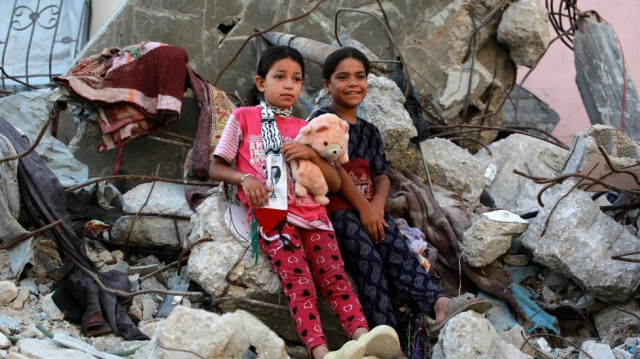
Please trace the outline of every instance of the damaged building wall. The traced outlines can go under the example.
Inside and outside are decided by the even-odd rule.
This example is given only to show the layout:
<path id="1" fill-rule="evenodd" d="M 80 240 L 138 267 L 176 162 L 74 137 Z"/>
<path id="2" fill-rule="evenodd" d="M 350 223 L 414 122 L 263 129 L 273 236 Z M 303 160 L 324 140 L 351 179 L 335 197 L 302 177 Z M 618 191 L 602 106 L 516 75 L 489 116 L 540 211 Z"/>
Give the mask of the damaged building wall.
<path id="1" fill-rule="evenodd" d="M 560 117 L 560 121 L 553 131 L 553 135 L 559 138 L 565 143 L 570 144 L 574 134 L 587 128 L 591 125 L 576 84 L 576 76 L 573 51 L 559 41 L 555 41 L 551 46 L 538 65 L 526 80 L 523 86 L 556 111 Z M 615 6 L 602 6 L 602 2 L 598 0 L 578 0 L 577 5 L 582 11 L 595 10 L 611 25 L 623 50 L 627 67 L 630 73 L 637 82 L 640 75 L 640 35 L 635 26 L 637 16 L 640 12 L 640 2 L 633 0 L 624 0 L 616 1 Z M 523 67 L 518 70 L 518 83 L 520 83 L 529 70 Z"/>
<path id="2" fill-rule="evenodd" d="M 337 46 L 334 27 L 336 16 L 341 43 L 367 47 L 373 60 L 393 61 L 394 55 L 402 55 L 412 84 L 421 99 L 424 116 L 434 124 L 445 125 L 459 124 L 500 125 L 503 116 L 498 107 L 515 81 L 516 60 L 512 60 L 505 45 L 498 42 L 497 34 L 502 14 L 507 8 L 508 2 L 471 0 L 441 1 L 381 2 L 385 14 L 380 11 L 378 2 L 370 0 L 331 2 L 323 2 L 313 11 L 316 2 L 266 1 L 248 2 L 206 1 L 192 2 L 124 0 L 92 39 L 82 53 L 83 57 L 98 53 L 108 47 L 121 47 L 147 40 L 158 41 L 184 48 L 189 56 L 188 65 L 205 79 L 227 93 L 243 97 L 252 83 L 256 61 L 255 47 L 252 42 L 239 52 L 248 37 L 257 29 L 267 29 L 278 23 L 311 12 L 308 16 L 279 26 L 273 30 Z M 96 139 L 86 127 L 75 139 L 72 153 L 89 165 L 91 177 L 109 175 L 118 154 L 113 151 L 98 154 L 88 145 Z M 305 117 L 314 105 L 314 99 L 321 85 L 320 66 L 308 61 L 305 88 L 296 109 L 300 117 Z M 124 147 L 124 162 L 121 173 L 153 173 L 157 167 L 141 166 L 137 153 L 151 151 L 153 143 L 138 146 L 135 142 Z M 193 136 L 196 117 L 187 115 L 198 109 L 192 97 L 185 96 L 182 118 L 168 130 L 187 136 Z M 177 149 L 168 157 L 178 157 L 176 161 L 163 161 L 159 175 L 173 178 L 180 177 L 185 149 Z M 410 159 L 419 158 L 416 147 L 406 142 L 392 148 L 396 151 L 405 151 Z M 422 167 L 418 159 L 390 165 L 395 168 L 415 171 Z M 504 37 L 515 36 L 523 30 L 502 24 Z M 484 131 L 479 139 L 486 144 L 495 138 L 497 131 Z M 469 141 L 463 139 L 457 142 L 473 151 L 478 149 L 476 139 Z M 394 64 L 377 63 L 391 78 Z M 170 146 L 162 145 L 157 151 L 173 151 Z M 384 29 L 387 20 L 389 33 Z M 377 114 L 367 114 L 369 119 Z M 121 184 L 120 188 L 132 188 Z M 394 46 L 402 52 L 393 51 Z"/>
<path id="3" fill-rule="evenodd" d="M 274 30 L 309 38 L 326 43 L 336 43 L 333 24 L 337 14 L 339 35 L 349 36 L 363 44 L 382 60 L 394 60 L 393 42 L 401 49 L 413 84 L 423 99 L 423 107 L 434 120 L 450 124 L 467 123 L 473 115 L 496 110 L 502 96 L 513 86 L 517 69 L 506 48 L 497 41 L 497 31 L 502 12 L 507 8 L 504 1 L 471 0 L 441 1 L 381 2 L 384 9 L 384 19 L 376 1 L 367 0 L 353 1 L 324 2 L 307 17 L 280 26 Z M 248 45 L 230 67 L 221 73 L 255 29 L 266 29 L 281 21 L 298 16 L 313 8 L 315 1 L 210 1 L 191 2 L 128 0 L 122 3 L 110 20 L 91 41 L 84 51 L 84 56 L 96 53 L 109 46 L 124 46 L 146 40 L 159 41 L 185 48 L 190 58 L 189 64 L 206 79 L 225 91 L 243 93 L 251 86 L 255 64 L 255 48 Z M 308 66 L 307 92 L 312 93 L 320 87 L 319 66 Z M 487 125 L 500 124 L 501 113 L 474 121 Z M 386 32 L 383 23 L 387 20 L 392 37 Z M 484 140 L 489 142 L 495 134 L 489 134 Z M 465 104 L 470 104 L 469 110 L 464 110 Z M 339 11 L 340 7 L 354 9 Z M 473 47 L 468 45 L 473 36 Z"/>

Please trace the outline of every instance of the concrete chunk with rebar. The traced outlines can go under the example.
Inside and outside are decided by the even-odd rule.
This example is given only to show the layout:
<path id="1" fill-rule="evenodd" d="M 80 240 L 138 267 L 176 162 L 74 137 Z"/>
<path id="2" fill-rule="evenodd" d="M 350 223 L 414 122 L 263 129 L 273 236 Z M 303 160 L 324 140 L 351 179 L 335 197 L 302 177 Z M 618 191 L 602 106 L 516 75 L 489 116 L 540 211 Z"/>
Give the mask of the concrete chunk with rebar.
<path id="1" fill-rule="evenodd" d="M 574 51 L 576 71 L 576 81 L 585 107 L 592 124 L 604 124 L 611 125 L 626 133 L 637 143 L 640 139 L 640 124 L 637 120 L 640 116 L 640 100 L 637 89 L 631 75 L 624 65 L 622 49 L 611 27 L 604 22 L 598 22 L 594 17 L 582 19 L 574 38 Z"/>

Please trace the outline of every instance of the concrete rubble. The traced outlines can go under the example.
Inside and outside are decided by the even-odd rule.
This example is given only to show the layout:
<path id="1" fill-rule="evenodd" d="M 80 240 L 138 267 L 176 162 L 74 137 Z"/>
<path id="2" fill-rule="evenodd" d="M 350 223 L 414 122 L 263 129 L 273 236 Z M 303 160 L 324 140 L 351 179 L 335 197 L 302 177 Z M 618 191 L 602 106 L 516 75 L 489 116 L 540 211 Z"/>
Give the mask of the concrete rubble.
<path id="1" fill-rule="evenodd" d="M 633 254 L 640 251 L 638 232 L 640 213 L 630 193 L 637 193 L 638 180 L 620 190 L 640 156 L 636 140 L 611 125 L 596 125 L 575 135 L 570 148 L 551 140 L 497 129 L 454 138 L 435 135 L 417 145 L 411 140 L 418 134 L 404 105 L 405 96 L 393 79 L 392 68 L 383 64 L 368 78 L 369 92 L 359 114 L 380 128 L 391 169 L 418 174 L 432 189 L 452 226 L 461 251 L 459 259 L 480 272 L 496 267 L 509 272 L 513 304 L 487 295 L 465 281 L 458 283 L 495 303 L 486 315 L 470 311 L 455 315 L 427 345 L 432 358 L 634 358 L 638 350 L 640 263 Z M 307 358 L 274 272 L 264 256 L 253 257 L 243 209 L 224 200 L 224 186 L 211 187 L 208 197 L 194 212 L 185 201 L 185 184 L 122 178 L 67 193 L 67 204 L 90 260 L 101 271 L 115 270 L 125 273 L 135 294 L 127 313 L 150 341 L 127 340 L 112 334 L 89 337 L 55 305 L 52 295 L 63 266 L 54 241 L 40 233 L 17 250 L 0 250 L 0 358 L 37 358 Z M 458 0 L 438 1 L 382 2 L 395 45 L 402 50 L 414 89 L 420 94 L 424 116 L 437 131 L 437 125 L 504 125 L 500 100 L 514 88 L 516 65 L 534 66 L 549 42 L 545 10 L 538 1 Z M 125 46 L 149 38 L 185 48 L 190 57 L 189 65 L 209 81 L 229 93 L 246 90 L 255 64 L 255 46 L 248 46 L 224 73 L 220 72 L 255 28 L 265 28 L 310 9 L 313 2 L 276 1 L 242 2 L 203 0 L 190 2 L 125 0 L 108 22 L 83 50 L 84 57 L 111 46 Z M 47 134 L 36 149 L 66 188 L 112 173 L 118 151 L 94 152 L 102 133 L 92 114 L 70 108 L 61 112 L 57 139 Z M 351 0 L 324 4 L 308 16 L 277 29 L 335 46 L 333 19 L 340 6 L 358 10 L 339 13 L 340 42 L 363 48 L 375 61 L 393 58 L 388 36 L 377 19 L 362 12 L 381 16 L 376 0 Z M 168 144 L 144 136 L 124 146 L 121 174 L 154 176 L 181 180 L 189 145 Z M 0 98 L 0 115 L 34 142 L 59 92 L 43 89 Z M 19 194 L 10 181 L 17 168 L 0 164 L 0 198 L 12 203 L 1 220 L 3 229 L 28 222 L 15 204 Z M 331 101 L 321 87 L 320 66 L 309 64 L 302 101 L 294 109 L 302 116 Z M 180 119 L 165 130 L 193 138 L 200 110 L 191 90 L 185 93 Z M 518 109 L 529 125 L 550 133 L 558 120 L 551 110 L 529 98 L 533 106 Z M 327 303 L 319 299 L 323 325 L 332 349 L 341 346 L 347 339 Z M 603 164 L 598 173 L 615 178 L 597 188 L 583 183 L 593 161 Z M 543 108 L 543 115 L 531 115 L 527 108 Z M 513 120 L 513 104 L 504 120 Z"/>

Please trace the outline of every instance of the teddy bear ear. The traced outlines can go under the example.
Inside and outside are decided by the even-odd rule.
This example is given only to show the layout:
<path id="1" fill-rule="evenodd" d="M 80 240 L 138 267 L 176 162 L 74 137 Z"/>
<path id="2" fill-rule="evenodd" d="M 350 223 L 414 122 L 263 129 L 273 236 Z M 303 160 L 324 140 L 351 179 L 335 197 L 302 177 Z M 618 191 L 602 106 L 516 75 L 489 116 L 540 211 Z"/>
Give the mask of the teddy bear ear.
<path id="1" fill-rule="evenodd" d="M 306 125 L 300 129 L 299 134 L 305 135 L 309 135 L 312 131 L 312 125 L 310 124 L 308 124 Z"/>
<path id="2" fill-rule="evenodd" d="M 330 129 L 328 125 L 323 123 L 323 124 L 318 125 L 315 129 L 316 134 L 318 132 L 319 132 Z"/>
<path id="3" fill-rule="evenodd" d="M 341 120 L 342 122 L 341 121 L 341 126 L 344 131 L 344 132 L 348 132 L 349 125 L 348 124 L 346 121 Z"/>

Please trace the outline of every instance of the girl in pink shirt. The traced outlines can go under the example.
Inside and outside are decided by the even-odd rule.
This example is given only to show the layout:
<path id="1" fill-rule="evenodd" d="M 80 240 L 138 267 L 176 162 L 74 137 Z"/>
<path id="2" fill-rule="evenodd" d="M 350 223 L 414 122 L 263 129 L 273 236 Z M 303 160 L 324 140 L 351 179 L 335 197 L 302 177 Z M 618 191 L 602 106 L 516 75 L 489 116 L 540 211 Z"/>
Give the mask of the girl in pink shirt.
<path id="1" fill-rule="evenodd" d="M 366 355 L 374 355 L 383 358 L 391 358 L 399 349 L 398 336 L 389 326 L 380 326 L 370 332 L 360 304 L 344 271 L 344 265 L 326 209 L 314 202 L 312 196 L 296 197 L 290 172 L 286 162 L 296 159 L 310 160 L 320 167 L 331 191 L 338 191 L 341 185 L 340 176 L 334 167 L 323 159 L 311 147 L 292 142 L 306 121 L 291 115 L 291 109 L 300 95 L 304 74 L 304 60 L 297 50 L 286 46 L 275 46 L 262 53 L 254 83 L 261 101 L 258 106 L 238 108 L 230 117 L 214 154 L 209 173 L 212 178 L 238 187 L 237 197 L 249 210 L 249 216 L 258 222 L 257 239 L 262 252 L 269 260 L 279 279 L 300 336 L 312 358 L 343 358 L 358 359 Z M 335 352 L 329 352 L 317 309 L 316 284 L 332 308 L 348 337 L 352 339 Z"/>

